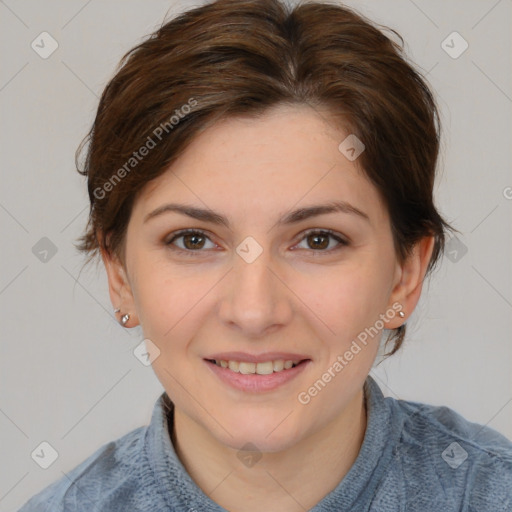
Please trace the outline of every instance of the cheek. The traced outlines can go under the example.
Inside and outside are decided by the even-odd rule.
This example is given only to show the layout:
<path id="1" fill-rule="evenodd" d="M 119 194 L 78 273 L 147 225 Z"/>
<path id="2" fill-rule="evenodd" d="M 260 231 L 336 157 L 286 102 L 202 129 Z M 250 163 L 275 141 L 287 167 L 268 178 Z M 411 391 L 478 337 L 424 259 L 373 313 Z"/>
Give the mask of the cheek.
<path id="1" fill-rule="evenodd" d="M 153 337 L 158 340 L 164 341 L 173 335 L 177 328 L 179 323 L 185 324 L 194 313 L 194 306 L 201 299 L 201 289 L 198 282 L 184 281 L 178 277 L 174 278 L 164 277 L 161 272 L 146 273 L 145 278 L 137 288 L 137 308 L 144 332 L 147 337 Z"/>
<path id="2" fill-rule="evenodd" d="M 298 280 L 294 285 L 293 289 L 297 296 L 301 298 L 307 307 L 303 309 L 311 319 L 316 318 L 314 324 L 322 326 L 323 338 L 337 340 L 341 342 L 348 342 L 361 331 L 373 324 L 386 307 L 387 303 L 387 292 L 388 281 L 382 268 L 377 265 L 371 265 L 361 259 L 359 262 L 334 269 L 322 276 L 318 276 L 313 280 L 309 277 Z"/>
<path id="3" fill-rule="evenodd" d="M 158 346 L 162 356 L 154 362 L 154 368 L 167 367 L 174 373 L 181 367 L 185 357 L 193 357 L 198 354 L 191 353 L 197 348 L 193 342 L 215 306 L 216 284 L 221 278 L 214 272 L 201 271 L 193 265 L 182 266 L 163 261 L 151 261 L 140 275 L 136 289 L 136 306 L 144 335 Z"/>

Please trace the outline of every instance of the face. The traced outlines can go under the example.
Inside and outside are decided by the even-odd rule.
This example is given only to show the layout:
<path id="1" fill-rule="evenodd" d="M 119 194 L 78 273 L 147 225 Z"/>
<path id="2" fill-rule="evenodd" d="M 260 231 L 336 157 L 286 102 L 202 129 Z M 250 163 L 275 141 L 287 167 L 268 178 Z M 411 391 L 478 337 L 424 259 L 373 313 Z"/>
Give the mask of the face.
<path id="1" fill-rule="evenodd" d="M 388 214 L 376 189 L 356 165 L 337 149 L 347 134 L 307 107 L 280 107 L 257 119 L 228 119 L 205 130 L 170 169 L 144 188 L 134 205 L 125 240 L 125 265 L 116 284 L 115 265 L 108 268 L 112 299 L 133 317 L 129 327 L 140 323 L 144 334 L 160 351 L 152 366 L 179 413 L 192 420 L 225 445 L 238 449 L 250 440 L 261 450 L 276 451 L 287 448 L 325 427 L 346 410 L 368 375 L 376 355 L 383 327 L 391 329 L 403 323 L 392 303 L 411 308 L 411 285 L 404 285 L 404 267 L 397 263 Z M 297 367 L 266 375 L 245 375 L 217 365 L 209 360 L 224 359 L 249 362 L 285 360 L 302 361 Z M 290 217 L 291 212 L 341 201 L 346 207 L 331 213 Z M 172 210 L 171 203 L 215 212 L 213 219 L 197 218 Z M 269 364 L 254 366 L 258 371 L 269 372 Z M 253 371 L 252 365 L 241 364 L 238 370 Z"/>

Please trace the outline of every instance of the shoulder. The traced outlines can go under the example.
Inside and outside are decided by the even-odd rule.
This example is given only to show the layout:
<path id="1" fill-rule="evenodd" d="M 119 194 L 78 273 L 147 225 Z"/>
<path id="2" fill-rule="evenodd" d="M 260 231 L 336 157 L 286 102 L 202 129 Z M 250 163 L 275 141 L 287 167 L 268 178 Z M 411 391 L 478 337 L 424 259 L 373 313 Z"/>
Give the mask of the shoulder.
<path id="1" fill-rule="evenodd" d="M 430 486 L 438 502 L 457 504 L 457 509 L 469 512 L 512 511 L 512 442 L 490 427 L 471 422 L 452 409 L 444 406 L 438 406 L 403 400 L 392 400 L 396 412 L 402 419 L 402 429 L 400 441 L 396 448 L 395 457 L 399 460 L 405 485 L 416 490 Z"/>
<path id="2" fill-rule="evenodd" d="M 144 476 L 144 469 L 146 465 L 144 459 L 144 437 L 148 427 L 143 426 L 131 431 L 118 439 L 103 445 L 85 460 L 61 478 L 45 488 L 26 502 L 19 512 L 58 512 L 100 510 L 110 510 L 109 501 L 114 502 L 120 495 L 135 492 Z"/>

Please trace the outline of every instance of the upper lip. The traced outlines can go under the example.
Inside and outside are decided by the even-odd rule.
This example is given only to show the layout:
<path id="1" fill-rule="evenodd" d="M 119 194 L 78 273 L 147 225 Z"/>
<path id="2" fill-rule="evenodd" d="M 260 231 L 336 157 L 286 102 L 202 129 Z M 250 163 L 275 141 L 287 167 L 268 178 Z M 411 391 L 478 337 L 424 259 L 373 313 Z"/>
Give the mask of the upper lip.
<path id="1" fill-rule="evenodd" d="M 257 354 L 253 354 L 241 352 L 223 352 L 221 353 L 217 353 L 207 357 L 205 359 L 220 361 L 220 360 L 231 361 L 245 362 L 260 363 L 269 361 L 282 360 L 300 361 L 311 358 L 306 355 L 302 354 L 279 352 L 269 352 Z"/>

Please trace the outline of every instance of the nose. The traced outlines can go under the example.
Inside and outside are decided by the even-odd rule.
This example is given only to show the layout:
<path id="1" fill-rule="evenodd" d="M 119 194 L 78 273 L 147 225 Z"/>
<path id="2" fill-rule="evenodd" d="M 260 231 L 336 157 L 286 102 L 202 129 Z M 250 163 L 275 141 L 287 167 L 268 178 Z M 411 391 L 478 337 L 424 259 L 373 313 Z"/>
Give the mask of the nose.
<path id="1" fill-rule="evenodd" d="M 293 312 L 291 301 L 293 294 L 287 286 L 285 281 L 272 261 L 272 256 L 265 249 L 255 260 L 249 263 L 236 253 L 233 259 L 233 267 L 225 286 L 222 300 L 219 310 L 219 315 L 222 321 L 232 328 L 238 329 L 243 336 L 255 338 L 267 335 L 289 322 Z"/>

